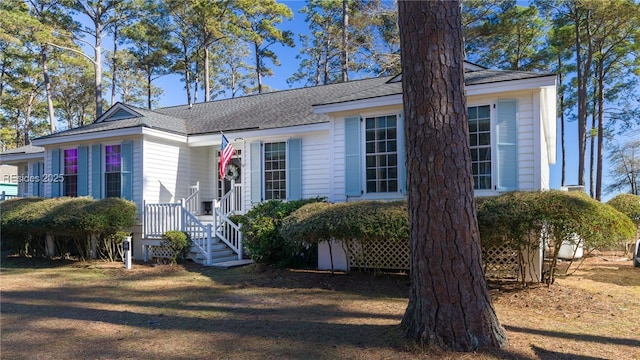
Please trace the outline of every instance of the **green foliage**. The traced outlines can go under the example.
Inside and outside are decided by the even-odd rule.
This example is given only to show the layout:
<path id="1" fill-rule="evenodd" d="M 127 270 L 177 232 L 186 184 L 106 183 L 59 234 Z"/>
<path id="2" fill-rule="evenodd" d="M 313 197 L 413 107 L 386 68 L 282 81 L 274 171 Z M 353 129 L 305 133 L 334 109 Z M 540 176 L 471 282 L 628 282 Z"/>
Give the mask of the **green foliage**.
<path id="1" fill-rule="evenodd" d="M 559 250 L 562 245 L 568 243 L 582 246 L 588 249 L 605 248 L 619 245 L 634 235 L 635 227 L 628 218 L 610 206 L 601 203 L 580 192 L 568 192 L 551 190 L 543 192 L 514 192 L 483 200 L 478 202 L 477 211 L 478 222 L 483 246 L 493 246 L 506 241 L 519 250 L 533 249 L 539 246 L 541 235 L 547 235 L 547 240 L 553 247 L 552 262 L 547 282 L 553 283 Z"/>
<path id="2" fill-rule="evenodd" d="M 540 193 L 530 192 L 512 192 L 497 197 L 485 198 L 476 202 L 478 224 L 481 236 L 482 246 L 489 247 L 500 245 L 506 242 L 516 249 L 530 248 L 537 245 L 542 227 L 543 210 L 539 201 Z M 539 234 L 531 239 L 531 234 Z"/>
<path id="3" fill-rule="evenodd" d="M 95 200 L 85 197 L 75 198 L 62 197 L 58 198 L 28 198 L 8 200 L 2 203 L 2 211 L 0 215 L 0 223 L 3 233 L 3 238 L 11 238 L 15 243 L 14 250 L 33 255 L 26 247 L 34 239 L 40 239 L 47 234 L 56 235 L 58 243 L 68 241 L 74 244 L 76 252 L 82 257 L 86 256 L 87 252 L 86 242 L 89 235 L 93 234 L 101 237 L 109 236 L 134 225 L 137 209 L 133 202 L 118 198 L 111 198 Z M 67 244 L 62 244 L 58 247 L 70 248 Z"/>
<path id="4" fill-rule="evenodd" d="M 275 200 L 267 201 L 256 206 L 239 219 L 244 237 L 244 244 L 251 256 L 255 261 L 274 265 L 280 267 L 305 266 L 309 264 L 311 255 L 315 253 L 314 249 L 300 242 L 287 241 L 279 234 L 282 220 L 297 209 L 307 204 L 325 201 L 320 197 L 286 202 Z"/>
<path id="5" fill-rule="evenodd" d="M 626 215 L 631 219 L 637 227 L 640 227 L 640 195 L 624 194 L 620 194 L 615 197 L 607 202 L 608 205 L 614 208 L 620 212 Z"/>
<path id="6" fill-rule="evenodd" d="M 409 229 L 407 207 L 406 201 L 383 202 L 379 201 L 359 201 L 333 204 L 323 203 L 306 205 L 294 212 L 283 221 L 281 233 L 284 238 L 291 242 L 299 242 L 303 241 L 315 243 L 332 239 L 339 239 L 345 241 L 356 240 L 362 243 L 385 241 L 386 242 L 407 242 L 409 237 Z"/>
<path id="7" fill-rule="evenodd" d="M 189 234 L 185 232 L 176 230 L 166 231 L 162 236 L 162 245 L 171 248 L 172 250 L 171 264 L 176 264 L 178 260 L 182 260 L 186 258 L 190 249 L 191 245 L 191 240 Z"/>

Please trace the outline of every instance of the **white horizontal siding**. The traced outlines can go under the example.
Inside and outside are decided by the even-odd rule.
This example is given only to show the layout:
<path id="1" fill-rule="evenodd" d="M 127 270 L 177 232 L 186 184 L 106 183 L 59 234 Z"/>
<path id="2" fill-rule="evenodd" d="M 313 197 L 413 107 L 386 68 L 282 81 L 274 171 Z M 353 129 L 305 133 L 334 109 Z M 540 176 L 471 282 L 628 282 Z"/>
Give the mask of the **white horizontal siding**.
<path id="1" fill-rule="evenodd" d="M 330 141 L 328 132 L 323 132 L 317 134 L 309 135 L 302 138 L 302 198 L 323 197 L 329 198 L 330 180 Z"/>
<path id="2" fill-rule="evenodd" d="M 535 151 L 534 142 L 536 141 L 534 131 L 533 104 L 533 100 L 531 94 L 517 96 L 518 104 L 518 190 L 534 190 L 536 182 L 534 178 L 535 176 Z"/>
<path id="3" fill-rule="evenodd" d="M 217 169 L 215 165 L 216 161 L 214 157 L 214 151 L 212 146 L 205 147 L 198 147 L 190 148 L 190 160 L 191 164 L 190 181 L 190 185 L 194 185 L 199 182 L 200 186 L 200 197 L 201 201 L 207 200 L 211 200 L 215 197 L 214 180 Z"/>
<path id="4" fill-rule="evenodd" d="M 144 189 L 144 200 L 148 203 L 165 203 L 178 201 L 179 199 L 187 196 L 190 182 L 190 171 L 189 154 L 188 149 L 185 144 L 181 144 L 152 139 L 145 138 L 144 143 L 144 152 L 143 177 L 142 182 Z"/>

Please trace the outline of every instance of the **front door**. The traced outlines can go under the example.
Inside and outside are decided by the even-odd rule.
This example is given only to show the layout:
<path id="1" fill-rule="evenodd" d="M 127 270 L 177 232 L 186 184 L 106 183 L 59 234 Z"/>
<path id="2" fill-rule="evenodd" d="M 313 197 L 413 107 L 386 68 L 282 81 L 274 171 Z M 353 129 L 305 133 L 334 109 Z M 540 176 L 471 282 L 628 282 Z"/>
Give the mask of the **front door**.
<path id="1" fill-rule="evenodd" d="M 237 192 L 234 198 L 235 206 L 236 211 L 242 213 L 242 190 L 241 157 L 241 150 L 237 150 L 227 167 L 224 179 L 220 179 L 218 174 L 217 189 L 217 198 L 220 199 L 231 190 L 232 184 L 235 184 Z M 218 158 L 216 170 L 219 170 L 219 156 Z"/>

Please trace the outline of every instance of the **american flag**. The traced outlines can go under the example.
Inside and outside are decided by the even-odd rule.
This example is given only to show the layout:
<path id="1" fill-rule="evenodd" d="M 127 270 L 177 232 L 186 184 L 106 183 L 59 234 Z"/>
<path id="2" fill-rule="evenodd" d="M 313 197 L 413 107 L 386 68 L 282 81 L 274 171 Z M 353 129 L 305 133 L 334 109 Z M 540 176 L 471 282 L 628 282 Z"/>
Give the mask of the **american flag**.
<path id="1" fill-rule="evenodd" d="M 226 171 L 226 168 L 235 152 L 235 149 L 232 144 L 230 144 L 228 140 L 224 134 L 222 134 L 222 141 L 220 155 L 220 165 L 219 169 L 220 179 L 224 179 Z"/>

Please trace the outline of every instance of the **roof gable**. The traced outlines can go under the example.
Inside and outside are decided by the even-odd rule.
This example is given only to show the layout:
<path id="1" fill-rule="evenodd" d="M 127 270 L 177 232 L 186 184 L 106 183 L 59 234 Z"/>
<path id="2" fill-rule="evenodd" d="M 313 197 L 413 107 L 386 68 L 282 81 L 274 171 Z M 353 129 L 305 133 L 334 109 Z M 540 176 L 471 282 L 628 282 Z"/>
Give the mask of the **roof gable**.
<path id="1" fill-rule="evenodd" d="M 141 114 L 135 111 L 130 107 L 118 102 L 113 106 L 106 112 L 95 121 L 96 123 L 128 119 L 136 118 L 142 116 Z"/>

